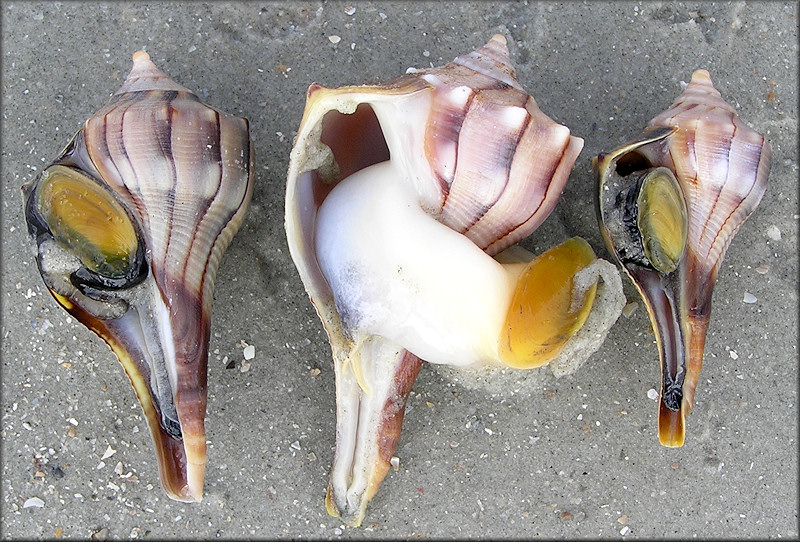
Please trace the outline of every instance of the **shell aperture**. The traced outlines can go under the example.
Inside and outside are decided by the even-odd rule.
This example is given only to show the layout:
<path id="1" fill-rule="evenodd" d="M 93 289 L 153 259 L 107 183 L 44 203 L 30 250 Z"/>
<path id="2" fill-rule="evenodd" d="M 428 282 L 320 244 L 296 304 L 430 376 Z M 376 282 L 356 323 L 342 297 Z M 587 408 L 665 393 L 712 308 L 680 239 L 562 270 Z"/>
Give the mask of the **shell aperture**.
<path id="1" fill-rule="evenodd" d="M 52 164 L 23 188 L 27 228 L 37 244 L 37 264 L 46 286 L 59 304 L 108 343 L 125 370 L 141 404 L 154 442 L 162 487 L 171 498 L 183 501 L 201 501 L 206 458 L 204 422 L 207 390 L 206 373 L 214 279 L 221 257 L 243 220 L 253 189 L 253 154 L 247 120 L 228 116 L 202 103 L 195 94 L 170 79 L 153 64 L 144 50 L 133 54 L 133 69 L 106 106 L 90 117 Z"/>

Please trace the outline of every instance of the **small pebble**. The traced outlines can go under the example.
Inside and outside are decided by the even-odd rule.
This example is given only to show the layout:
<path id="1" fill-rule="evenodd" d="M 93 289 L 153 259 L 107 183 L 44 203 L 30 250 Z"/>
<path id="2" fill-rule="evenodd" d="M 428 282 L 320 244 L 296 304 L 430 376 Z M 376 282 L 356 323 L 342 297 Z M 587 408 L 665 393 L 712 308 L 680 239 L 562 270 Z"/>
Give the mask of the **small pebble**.
<path id="1" fill-rule="evenodd" d="M 344 13 L 351 16 L 355 14 L 356 10 L 357 9 L 353 6 L 348 6 L 344 9 Z"/>
<path id="2" fill-rule="evenodd" d="M 341 37 L 337 35 L 332 35 L 328 37 L 329 41 L 333 44 L 337 44 L 341 41 Z"/>
<path id="3" fill-rule="evenodd" d="M 739 358 L 738 353 L 734 350 L 730 350 L 729 353 L 730 357 L 734 360 L 736 360 Z"/>
<path id="4" fill-rule="evenodd" d="M 638 303 L 634 301 L 629 303 L 625 305 L 622 311 L 623 316 L 628 317 L 632 316 L 636 310 L 638 306 Z"/>
<path id="5" fill-rule="evenodd" d="M 24 501 L 23 508 L 35 507 L 42 508 L 45 504 L 43 500 L 37 497 L 32 497 Z"/>
<path id="6" fill-rule="evenodd" d="M 745 292 L 743 298 L 743 302 L 749 304 L 753 304 L 757 302 L 757 297 L 752 294 L 748 292 Z"/>
<path id="7" fill-rule="evenodd" d="M 654 400 L 658 399 L 659 395 L 659 394 L 656 390 L 651 388 L 652 389 L 649 389 L 647 393 L 647 397 L 652 400 Z"/>
<path id="8" fill-rule="evenodd" d="M 243 353 L 245 361 L 246 360 L 250 360 L 254 358 L 255 356 L 255 348 L 253 345 L 249 345 L 244 348 Z"/>
<path id="9" fill-rule="evenodd" d="M 108 445 L 106 450 L 102 457 L 101 456 L 101 460 L 104 460 L 112 456 L 116 453 L 116 450 L 112 449 L 110 445 Z"/>
<path id="10" fill-rule="evenodd" d="M 757 267 L 755 268 L 756 272 L 763 275 L 768 273 L 769 271 L 769 265 L 764 264 Z"/>
<path id="11" fill-rule="evenodd" d="M 778 227 L 774 225 L 770 225 L 767 229 L 766 232 L 767 237 L 774 241 L 781 241 L 781 233 Z"/>
<path id="12" fill-rule="evenodd" d="M 390 461 L 390 463 L 394 471 L 397 472 L 399 469 L 399 465 L 400 461 L 399 457 L 395 456 L 393 456 Z"/>
<path id="13" fill-rule="evenodd" d="M 631 531 L 629 527 L 627 525 L 620 530 L 620 534 L 623 536 L 624 536 L 628 535 Z"/>

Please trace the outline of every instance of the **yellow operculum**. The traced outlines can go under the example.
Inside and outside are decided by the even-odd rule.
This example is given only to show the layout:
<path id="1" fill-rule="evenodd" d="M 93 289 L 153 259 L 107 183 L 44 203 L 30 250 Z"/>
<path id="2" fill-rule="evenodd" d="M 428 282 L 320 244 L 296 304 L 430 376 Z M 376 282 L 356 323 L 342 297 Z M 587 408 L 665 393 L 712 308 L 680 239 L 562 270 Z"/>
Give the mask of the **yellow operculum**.
<path id="1" fill-rule="evenodd" d="M 114 277 L 124 276 L 134 265 L 138 243 L 137 233 L 129 217 L 121 205 L 101 186 L 76 170 L 62 166 L 53 166 L 46 172 L 47 176 L 38 192 L 38 206 L 56 239 L 75 253 L 87 267 L 103 275 Z"/>
<path id="2" fill-rule="evenodd" d="M 596 290 L 597 280 L 588 288 L 576 288 L 574 276 L 594 261 L 596 257 L 590 245 L 583 239 L 575 237 L 545 252 L 530 262 L 519 277 L 500 337 L 500 355 L 503 362 L 512 368 L 527 369 L 543 366 L 560 353 L 565 344 L 581 327 L 589 316 Z"/>

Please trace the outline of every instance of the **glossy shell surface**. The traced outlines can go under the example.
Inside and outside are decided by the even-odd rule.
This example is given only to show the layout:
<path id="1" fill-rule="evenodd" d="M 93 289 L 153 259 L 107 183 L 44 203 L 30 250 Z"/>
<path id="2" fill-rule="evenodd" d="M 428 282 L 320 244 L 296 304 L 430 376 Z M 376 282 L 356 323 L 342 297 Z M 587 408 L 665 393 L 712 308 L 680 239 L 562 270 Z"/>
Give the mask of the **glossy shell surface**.
<path id="1" fill-rule="evenodd" d="M 37 262 L 46 285 L 59 303 L 109 344 L 124 367 L 142 404 L 156 447 L 162 484 L 170 497 L 189 501 L 201 499 L 205 461 L 206 372 L 214 279 L 222 255 L 238 229 L 251 198 L 253 181 L 253 151 L 247 121 L 221 112 L 201 102 L 196 95 L 158 70 L 144 51 L 133 54 L 133 67 L 125 82 L 105 107 L 91 117 L 49 167 L 25 189 L 27 226 L 37 245 Z"/>

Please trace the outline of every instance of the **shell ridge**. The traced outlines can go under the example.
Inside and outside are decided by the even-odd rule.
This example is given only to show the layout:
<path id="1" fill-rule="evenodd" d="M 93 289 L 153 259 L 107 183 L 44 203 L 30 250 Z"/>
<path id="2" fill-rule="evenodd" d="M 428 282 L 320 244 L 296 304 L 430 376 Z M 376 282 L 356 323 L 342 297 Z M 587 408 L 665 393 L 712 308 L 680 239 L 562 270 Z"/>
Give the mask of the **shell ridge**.
<path id="1" fill-rule="evenodd" d="M 432 102 L 432 109 L 428 121 L 425 138 L 427 151 L 433 154 L 428 159 L 440 185 L 444 197 L 440 205 L 443 208 L 447 199 L 448 193 L 458 167 L 458 149 L 460 133 L 466 112 L 468 111 L 475 96 L 475 92 L 469 91 L 465 101 L 459 108 L 455 106 L 453 100 L 444 99 L 440 100 L 435 96 Z M 452 155 L 445 158 L 452 158 L 452 170 L 448 173 L 441 170 L 446 167 L 436 157 L 444 144 L 440 143 L 441 137 L 441 127 L 442 123 L 447 123 L 449 139 L 452 143 L 453 148 Z M 431 135 L 427 132 L 435 130 L 437 134 Z"/>
<path id="2" fill-rule="evenodd" d="M 217 226 L 223 225 L 229 220 L 227 202 L 220 198 L 222 177 L 220 112 L 203 104 L 199 107 L 180 108 L 173 104 L 170 116 L 171 121 L 168 139 L 172 142 L 172 167 L 174 182 L 169 195 L 172 201 L 170 221 L 171 227 L 165 260 L 170 273 L 180 277 L 196 296 L 202 297 L 204 274 L 210 255 L 203 252 L 212 248 Z M 223 216 L 217 217 L 214 212 L 216 208 Z M 187 235 L 180 232 L 191 231 L 194 235 Z M 183 137 L 179 135 L 188 133 L 193 135 Z M 220 201 L 216 207 L 214 201 Z"/>
<path id="3" fill-rule="evenodd" d="M 216 160 L 219 165 L 216 185 L 214 194 L 204 199 L 201 206 L 195 209 L 197 235 L 192 236 L 187 251 L 187 255 L 182 274 L 187 277 L 190 262 L 195 258 L 195 249 L 202 255 L 203 247 L 197 248 L 197 241 L 204 236 L 204 222 L 212 216 L 211 211 L 214 203 L 220 197 L 224 175 L 220 147 L 214 146 L 217 151 Z M 210 249 L 205 255 L 203 263 L 199 268 L 201 270 L 198 291 L 202 297 L 205 290 L 205 282 L 208 275 L 217 273 L 215 268 L 209 273 L 202 273 L 203 269 L 210 269 L 214 247 L 221 236 L 222 231 L 219 235 L 213 239 L 210 245 Z M 217 128 L 217 136 L 214 141 L 221 141 L 222 135 L 222 128 L 220 122 L 220 113 L 214 109 L 215 119 L 215 124 Z M 225 230 L 234 213 L 228 212 L 224 218 L 220 220 L 220 224 L 225 224 L 222 230 Z"/>
<path id="4" fill-rule="evenodd" d="M 95 137 L 93 137 L 94 130 L 90 128 L 88 120 L 85 126 L 83 136 L 85 141 L 88 134 L 92 142 L 91 144 L 86 143 L 85 146 L 90 161 L 102 179 L 110 180 L 111 178 L 122 179 L 121 173 L 110 150 L 108 140 L 108 113 L 106 113 L 100 123 L 102 127 L 102 134 Z M 136 216 L 141 216 L 141 202 L 137 195 L 133 193 L 130 189 L 124 182 L 119 182 L 115 187 L 124 191 L 128 198 L 123 198 L 117 197 L 118 200 L 123 199 L 124 206 L 129 213 L 136 211 Z M 104 155 L 108 157 L 110 163 L 107 165 L 95 158 L 95 153 L 91 152 L 94 148 L 98 148 L 96 155 L 100 156 Z M 116 175 L 108 169 L 108 165 L 113 166 Z M 111 188 L 115 188 L 106 183 Z"/>
<path id="5" fill-rule="evenodd" d="M 715 261 L 722 258 L 734 236 L 740 227 L 752 212 L 752 209 L 748 209 L 753 194 L 756 189 L 762 187 L 757 181 L 758 177 L 757 174 L 750 183 L 746 193 L 742 194 L 737 205 L 733 206 L 723 221 L 719 230 L 712 240 L 708 252 L 715 252 Z M 755 164 L 760 164 L 763 153 L 763 146 L 757 146 L 758 155 L 754 159 Z M 737 224 L 735 218 L 739 213 L 745 213 L 741 221 Z M 729 181 L 732 169 L 729 169 L 726 179 L 726 183 Z M 734 224 L 734 227 L 725 229 L 723 225 Z M 756 205 L 763 195 L 763 191 L 756 199 Z M 728 154 L 732 154 L 733 146 Z M 739 127 L 734 125 L 735 130 Z M 764 140 L 763 135 L 760 140 Z M 744 206 L 746 202 L 748 206 Z"/>
<path id="6" fill-rule="evenodd" d="M 533 119 L 532 115 L 526 114 L 524 118 L 523 123 L 518 130 L 513 144 L 510 146 L 513 151 L 509 157 L 507 165 L 505 166 L 506 178 L 501 191 L 498 194 L 496 199 L 492 202 L 490 206 L 467 227 L 465 234 L 484 250 L 491 244 L 491 241 L 482 237 L 491 233 L 491 228 L 488 224 L 480 228 L 480 223 L 494 205 L 498 204 L 509 191 L 510 186 L 513 181 L 511 177 L 513 166 L 520 144 L 528 129 Z M 501 226 L 503 221 L 498 221 Z"/>
<path id="7" fill-rule="evenodd" d="M 171 111 L 170 138 L 181 138 L 178 134 L 188 132 L 181 129 L 183 125 L 195 125 L 198 134 L 206 134 L 205 138 L 188 138 L 183 142 L 192 152 L 200 145 L 202 140 L 214 142 L 206 144 L 197 157 L 192 156 L 185 169 L 181 166 L 186 160 L 173 159 L 172 163 L 174 183 L 171 191 L 172 203 L 170 222 L 172 226 L 169 236 L 170 241 L 167 247 L 167 254 L 172 252 L 181 259 L 166 258 L 180 277 L 188 284 L 197 289 L 197 295 L 201 295 L 204 270 L 204 264 L 208 262 L 208 254 L 203 255 L 203 250 L 213 245 L 208 239 L 213 237 L 214 224 L 207 224 L 206 219 L 210 217 L 209 210 L 220 191 L 222 176 L 221 150 L 218 143 L 221 136 L 218 112 L 212 108 L 204 107 L 204 111 L 213 112 L 213 122 L 202 122 L 194 116 L 192 110 L 182 113 L 175 107 Z M 201 186 L 213 186 L 213 194 L 194 189 Z M 195 232 L 190 236 L 182 235 L 178 237 L 174 236 L 175 230 Z M 197 197 L 185 197 L 183 192 L 194 192 Z M 195 168 L 195 164 L 207 164 L 204 169 Z M 187 208 L 181 209 L 177 208 L 179 202 Z M 171 248 L 175 239 L 175 249 Z"/>
<path id="8" fill-rule="evenodd" d="M 449 210 L 443 208 L 443 214 L 448 217 L 445 223 L 469 238 L 476 244 L 483 245 L 478 240 L 481 231 L 466 234 L 498 201 L 507 187 L 512 163 L 517 150 L 515 146 L 527 125 L 530 116 L 526 110 L 521 118 L 502 116 L 509 108 L 517 108 L 516 104 L 499 104 L 495 93 L 479 91 L 463 122 L 457 154 L 466 158 L 458 160 L 461 166 L 457 169 L 451 188 L 453 207 Z M 486 137 L 486 129 L 490 127 L 503 135 Z"/>
<path id="9" fill-rule="evenodd" d="M 547 184 L 544 194 L 535 209 L 530 213 L 526 219 L 503 236 L 491 243 L 486 247 L 485 251 L 491 255 L 496 254 L 513 244 L 530 233 L 528 230 L 539 212 L 543 205 L 550 200 L 551 195 L 551 191 L 555 189 L 558 184 L 559 193 L 568 179 L 568 175 L 561 184 L 553 182 Z M 550 174 L 551 179 L 553 176 L 563 162 L 564 158 L 572 145 L 572 137 L 567 137 L 563 146 L 558 160 L 552 162 Z M 545 215 L 539 223 L 548 217 Z"/>
<path id="10" fill-rule="evenodd" d="M 139 194 L 142 200 L 141 215 L 147 217 L 146 234 L 151 242 L 151 263 L 154 268 L 161 267 L 166 271 L 170 266 L 167 256 L 172 234 L 174 228 L 175 192 L 176 179 L 174 161 L 164 154 L 164 142 L 170 139 L 172 121 L 171 116 L 172 106 L 170 101 L 156 109 L 149 106 L 144 112 L 133 108 L 126 108 L 122 114 L 119 145 L 129 168 L 130 176 L 124 173 L 123 181 Z M 130 154 L 126 140 L 135 146 L 130 149 L 138 151 Z M 147 134 L 147 137 L 138 137 L 139 132 Z M 159 122 L 159 113 L 163 121 Z M 151 209 L 158 210 L 152 214 Z"/>
<path id="11" fill-rule="evenodd" d="M 724 133 L 714 126 L 723 126 L 721 122 L 715 125 L 697 120 L 693 133 L 695 137 L 692 147 L 695 151 L 693 166 L 696 188 L 704 187 L 703 193 L 694 192 L 690 204 L 693 210 L 704 219 L 700 229 L 694 232 L 696 249 L 701 249 L 702 256 L 709 256 L 715 251 L 714 260 L 718 259 L 722 252 L 714 249 L 718 239 L 724 232 L 724 225 L 731 214 L 723 218 L 718 216 L 721 209 L 721 203 L 729 203 L 722 199 L 731 175 L 731 155 L 733 148 L 733 141 L 737 134 L 737 126 L 735 122 L 735 113 L 729 111 L 726 116 L 730 118 L 730 122 L 724 125 L 730 127 L 730 133 Z M 723 162 L 727 165 L 724 177 L 717 175 L 714 166 Z M 734 212 L 741 204 L 741 200 L 734 207 Z M 719 177 L 722 182 L 711 182 Z M 720 151 L 726 149 L 724 156 Z M 700 157 L 706 158 L 701 162 Z"/>
<path id="12" fill-rule="evenodd" d="M 209 310 L 213 294 L 215 279 L 223 252 L 227 249 L 235 233 L 238 229 L 242 219 L 237 220 L 237 216 L 243 217 L 242 214 L 237 215 L 237 210 L 232 210 L 225 218 L 226 225 L 221 232 L 212 242 L 206 261 L 206 267 L 209 271 L 203 275 L 199 287 L 199 291 L 201 292 L 204 310 Z M 245 205 L 247 190 L 244 190 L 240 201 L 240 205 Z"/>
<path id="13" fill-rule="evenodd" d="M 469 111 L 477 95 L 475 91 L 471 91 L 468 96 L 464 104 L 458 112 L 460 113 L 458 127 L 454 141 L 455 149 L 453 159 L 453 170 L 449 179 L 446 179 L 447 184 L 441 209 L 443 214 L 445 206 L 448 202 L 452 187 L 455 181 L 459 166 L 459 151 L 461 139 L 461 129 Z"/>
<path id="14" fill-rule="evenodd" d="M 714 217 L 714 212 L 731 177 L 731 162 L 733 147 L 733 143 L 739 130 L 735 122 L 736 116 L 734 112 L 730 112 L 728 116 L 733 129 L 729 137 L 724 142 L 727 148 L 725 159 L 728 166 L 724 179 L 720 186 L 709 212 L 703 231 L 708 232 L 710 227 L 713 228 L 716 226 L 716 231 L 714 235 L 708 239 L 708 245 L 704 256 L 713 258 L 715 265 L 724 253 L 732 234 L 738 229 L 739 225 L 736 225 L 732 231 L 726 230 L 725 225 L 730 224 L 730 219 L 742 205 L 746 198 L 746 196 L 733 206 L 726 216 L 720 220 L 720 224 L 711 224 Z M 714 188 L 710 183 L 708 188 Z M 748 194 L 753 189 L 751 185 Z M 722 244 L 717 247 L 718 242 Z"/>
<path id="15" fill-rule="evenodd" d="M 131 162 L 124 144 L 113 145 L 112 151 L 112 141 L 113 135 L 108 132 L 110 111 L 103 116 L 103 129 L 105 148 L 107 152 L 107 156 L 117 172 L 118 176 L 114 179 L 116 187 L 124 187 L 127 193 L 131 195 L 136 213 L 141 219 L 143 223 L 142 225 L 145 232 L 150 232 L 150 217 L 141 193 L 134 189 L 138 184 L 136 171 L 132 167 Z M 119 114 L 119 133 L 124 134 L 125 114 L 132 104 L 128 104 Z M 136 181 L 132 185 L 127 182 L 128 176 L 122 170 L 120 165 L 125 162 L 128 166 L 127 171 Z M 120 159 L 119 163 L 115 156 L 115 152 L 119 155 Z M 111 180 L 110 176 L 107 180 Z"/>
<path id="16" fill-rule="evenodd" d="M 171 262 L 169 257 L 173 236 L 176 230 L 174 217 L 176 204 L 176 192 L 178 181 L 178 174 L 175 160 L 167 160 L 168 164 L 170 165 L 171 175 L 173 181 L 166 198 L 169 204 L 167 209 L 168 217 L 166 224 L 167 239 L 164 249 L 164 261 L 166 267 Z M 172 105 L 172 99 L 168 99 L 165 105 L 167 123 L 163 132 L 156 132 L 156 141 L 162 151 L 163 156 L 172 156 L 172 137 L 173 133 L 174 117 L 177 113 L 175 109 Z M 184 270 L 188 261 L 188 257 L 184 259 Z"/>
<path id="17" fill-rule="evenodd" d="M 164 160 L 168 165 L 170 172 L 171 183 L 166 194 L 162 195 L 156 192 L 155 198 L 159 199 L 163 198 L 164 204 L 163 213 L 165 217 L 163 231 L 165 237 L 161 242 L 163 249 L 160 255 L 165 277 L 170 274 L 168 270 L 172 262 L 169 257 L 173 236 L 176 229 L 174 217 L 176 204 L 176 196 L 177 174 L 175 160 Z M 166 112 L 166 126 L 162 128 L 156 121 L 152 131 L 146 132 L 155 134 L 153 140 L 161 152 L 161 156 L 165 158 L 171 156 L 172 148 L 171 139 L 175 110 L 172 106 L 171 99 L 164 104 Z M 150 229 L 150 237 L 154 242 L 156 232 Z M 155 265 L 155 245 L 152 251 L 153 260 Z M 143 183 L 137 186 L 144 187 Z M 171 306 L 172 302 L 166 305 Z M 137 184 L 139 178 L 137 174 Z"/>
<path id="18" fill-rule="evenodd" d="M 527 105 L 526 109 L 528 113 L 525 120 L 525 125 L 519 134 L 517 151 L 509 165 L 510 179 L 509 184 L 519 189 L 519 198 L 511 203 L 519 204 L 525 200 L 531 201 L 534 194 L 540 201 L 545 191 L 541 190 L 531 190 L 527 187 L 539 188 L 534 179 L 541 178 L 552 179 L 572 141 L 569 131 L 566 127 L 554 122 L 540 111 L 532 100 Z M 519 221 L 518 225 L 524 223 L 530 216 L 526 216 L 524 220 Z M 503 197 L 513 197 L 507 190 Z M 557 159 L 553 159 L 554 150 L 557 154 Z M 541 169 L 544 164 L 547 169 Z"/>
<path id="19" fill-rule="evenodd" d="M 218 188 L 214 198 L 209 201 L 208 213 L 213 214 L 216 202 L 220 206 L 224 205 L 228 208 L 224 219 L 221 223 L 226 224 L 212 243 L 207 260 L 207 269 L 213 270 L 205 275 L 201 288 L 204 302 L 210 310 L 216 275 L 221 258 L 242 223 L 253 189 L 253 172 L 251 166 L 251 144 L 248 144 L 249 136 L 249 123 L 244 119 L 240 126 L 236 119 L 217 113 L 219 129 L 220 173 Z M 242 152 L 241 160 L 232 167 L 227 166 L 222 153 L 223 148 L 240 148 Z M 223 121 L 234 121 L 234 127 L 227 129 L 223 126 Z M 223 197 L 232 195 L 237 197 L 232 201 Z M 230 187 L 234 189 L 223 192 L 223 187 Z M 241 165 L 237 171 L 236 164 Z M 228 138 L 235 139 L 228 142 Z"/>

